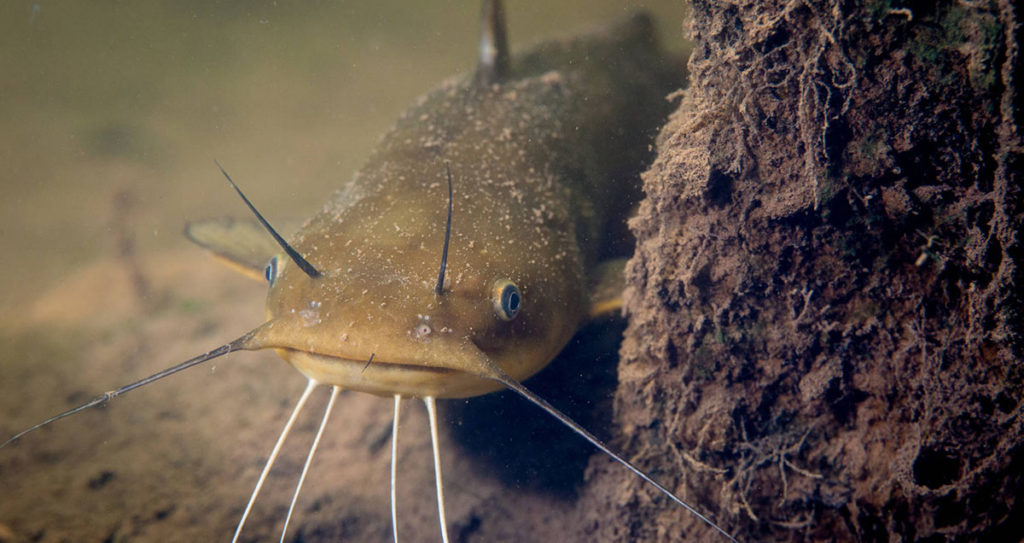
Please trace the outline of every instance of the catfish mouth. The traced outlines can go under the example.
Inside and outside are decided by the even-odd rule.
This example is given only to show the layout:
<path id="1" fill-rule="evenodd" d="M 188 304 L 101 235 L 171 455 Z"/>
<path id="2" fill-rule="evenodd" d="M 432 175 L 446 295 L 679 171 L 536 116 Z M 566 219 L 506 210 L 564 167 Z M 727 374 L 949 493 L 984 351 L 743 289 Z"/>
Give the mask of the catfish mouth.
<path id="1" fill-rule="evenodd" d="M 464 372 L 456 369 L 386 361 L 372 356 L 364 360 L 359 360 L 351 358 L 288 347 L 277 347 L 276 350 L 303 356 L 316 357 L 326 363 L 331 363 L 359 367 L 361 371 L 373 367 L 381 368 L 385 367 L 389 370 L 409 372 L 420 372 L 433 373 L 439 375 L 450 375 Z"/>
<path id="2" fill-rule="evenodd" d="M 499 371 L 489 371 L 493 364 L 473 342 L 447 338 L 428 347 L 410 343 L 390 344 L 387 337 L 371 337 L 343 345 L 334 345 L 321 342 L 296 343 L 291 336 L 292 327 L 286 325 L 278 326 L 281 320 L 270 320 L 240 339 L 240 347 L 248 350 L 271 349 L 307 378 L 317 383 L 388 397 L 397 395 L 408 397 L 467 398 L 502 389 L 502 384 L 493 378 Z"/>

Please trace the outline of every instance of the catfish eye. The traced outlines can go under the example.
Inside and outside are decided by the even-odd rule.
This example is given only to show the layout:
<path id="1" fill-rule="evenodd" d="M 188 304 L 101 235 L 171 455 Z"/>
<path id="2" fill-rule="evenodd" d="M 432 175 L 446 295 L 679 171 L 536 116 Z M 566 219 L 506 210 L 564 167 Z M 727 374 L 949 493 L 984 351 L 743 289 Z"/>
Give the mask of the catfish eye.
<path id="1" fill-rule="evenodd" d="M 522 299 L 519 290 L 515 284 L 508 280 L 500 280 L 496 282 L 492 291 L 492 300 L 495 311 L 498 317 L 506 321 L 510 321 L 514 319 L 520 311 L 522 303 Z"/>
<path id="2" fill-rule="evenodd" d="M 264 273 L 265 278 L 270 285 L 273 285 L 276 279 L 279 272 L 278 263 L 278 256 L 273 256 L 270 260 L 265 268 Z"/>

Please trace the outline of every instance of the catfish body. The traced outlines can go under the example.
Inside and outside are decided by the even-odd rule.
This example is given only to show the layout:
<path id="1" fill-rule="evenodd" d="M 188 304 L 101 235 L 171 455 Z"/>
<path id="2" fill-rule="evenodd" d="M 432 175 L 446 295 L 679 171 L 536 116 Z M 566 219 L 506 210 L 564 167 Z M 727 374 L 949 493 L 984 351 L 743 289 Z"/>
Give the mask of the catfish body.
<path id="1" fill-rule="evenodd" d="M 589 272 L 594 270 L 611 224 L 620 223 L 637 194 L 635 176 L 648 154 L 653 134 L 669 110 L 664 96 L 679 86 L 682 70 L 670 63 L 656 45 L 650 20 L 640 14 L 603 31 L 570 40 L 545 43 L 511 60 L 507 73 L 449 81 L 417 102 L 382 139 L 367 163 L 296 235 L 292 246 L 326 276 L 315 280 L 281 258 L 268 297 L 268 324 L 262 329 L 259 347 L 272 347 L 311 379 L 380 395 L 468 397 L 501 387 L 471 369 L 480 351 L 516 381 L 525 379 L 546 365 L 562 348 L 584 319 L 591 302 Z M 447 194 L 444 189 L 446 164 L 454 177 L 454 216 L 443 297 L 433 289 L 444 241 Z M 508 282 L 518 287 L 520 309 L 512 320 L 501 314 L 499 288 Z"/>
<path id="2" fill-rule="evenodd" d="M 0 443 L 0 449 L 35 430 L 163 378 L 239 350 L 273 349 L 310 379 L 271 452 L 235 531 L 236 540 L 299 412 L 317 385 L 330 385 L 331 396 L 285 518 L 282 540 L 332 406 L 342 388 L 394 397 L 395 413 L 392 435 L 392 532 L 398 541 L 395 474 L 399 409 L 403 397 L 421 397 L 428 408 L 442 540 L 447 541 L 435 398 L 474 396 L 505 387 L 537 406 L 733 542 L 732 536 L 520 382 L 548 364 L 595 307 L 606 307 L 607 275 L 596 271 L 615 268 L 597 263 L 636 195 L 635 177 L 649 153 L 652 136 L 669 109 L 663 97 L 679 85 L 682 74 L 657 50 L 650 21 L 641 15 L 603 31 L 569 41 L 546 43 L 506 63 L 500 2 L 485 0 L 485 39 L 498 53 L 489 62 L 482 46 L 482 67 L 471 78 L 446 83 L 413 106 L 381 141 L 365 166 L 288 243 L 267 222 L 225 172 L 221 171 L 285 254 L 272 257 L 265 273 L 270 283 L 266 322 L 224 345 L 102 395 L 37 424 Z M 267 242 L 230 243 L 231 234 L 251 234 L 251 224 L 228 220 L 189 226 L 188 235 L 250 273 L 259 267 Z M 452 198 L 452 172 L 458 188 Z"/>

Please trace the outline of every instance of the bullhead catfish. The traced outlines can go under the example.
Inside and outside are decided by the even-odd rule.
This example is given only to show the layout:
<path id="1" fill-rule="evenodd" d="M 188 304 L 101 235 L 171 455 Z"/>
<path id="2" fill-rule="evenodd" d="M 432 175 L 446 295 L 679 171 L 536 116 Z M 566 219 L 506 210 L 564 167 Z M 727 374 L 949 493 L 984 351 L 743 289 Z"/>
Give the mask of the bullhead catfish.
<path id="1" fill-rule="evenodd" d="M 551 362 L 587 318 L 614 310 L 622 285 L 622 260 L 602 260 L 604 246 L 621 242 L 622 222 L 638 195 L 636 175 L 650 157 L 652 138 L 669 111 L 664 97 L 682 84 L 682 66 L 658 49 L 650 19 L 638 14 L 610 27 L 575 38 L 546 42 L 515 56 L 509 55 L 501 4 L 485 1 L 478 70 L 468 76 L 451 79 L 416 102 L 381 140 L 363 167 L 287 241 L 266 221 L 221 168 L 258 221 L 219 219 L 190 224 L 186 235 L 247 274 L 263 276 L 269 285 L 265 322 L 244 335 L 213 350 L 64 412 L 11 438 L 4 445 L 37 428 L 174 373 L 234 351 L 272 349 L 310 380 L 273 450 L 234 534 L 236 539 L 289 429 L 313 389 L 321 384 L 332 388 L 330 407 L 341 388 L 394 398 L 396 417 L 392 439 L 397 440 L 397 409 L 403 398 L 423 398 L 430 415 L 442 539 L 447 541 L 434 399 L 465 398 L 507 387 L 539 406 L 732 541 L 733 537 L 520 383 Z M 329 414 L 328 407 L 292 500 L 292 508 Z M 397 516 L 392 476 L 392 519 Z"/>

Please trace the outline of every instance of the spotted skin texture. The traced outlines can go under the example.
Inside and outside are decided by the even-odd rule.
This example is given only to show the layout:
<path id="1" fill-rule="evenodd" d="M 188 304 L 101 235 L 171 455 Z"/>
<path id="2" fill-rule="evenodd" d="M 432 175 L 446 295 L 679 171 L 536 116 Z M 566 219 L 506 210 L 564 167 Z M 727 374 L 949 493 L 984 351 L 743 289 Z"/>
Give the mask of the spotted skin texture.
<path id="1" fill-rule="evenodd" d="M 470 397 L 500 388 L 489 377 L 485 358 L 519 381 L 543 368 L 561 350 L 586 317 L 590 303 L 588 271 L 595 268 L 611 222 L 621 223 L 637 191 L 631 177 L 648 154 L 652 134 L 666 113 L 665 95 L 678 86 L 679 78 L 654 41 L 652 25 L 645 16 L 635 16 L 605 30 L 571 40 L 547 43 L 513 59 L 510 74 L 494 83 L 482 83 L 475 77 L 447 81 L 408 110 L 382 140 L 364 167 L 296 235 L 293 246 L 324 275 L 313 279 L 284 258 L 268 297 L 268 323 L 254 340 L 253 348 L 273 348 L 306 375 L 321 382 L 382 395 Z M 447 211 L 446 164 L 454 178 L 454 216 L 445 284 L 441 296 L 434 291 Z M 494 310 L 495 286 L 507 280 L 518 286 L 522 307 L 515 319 L 505 320 Z"/>

